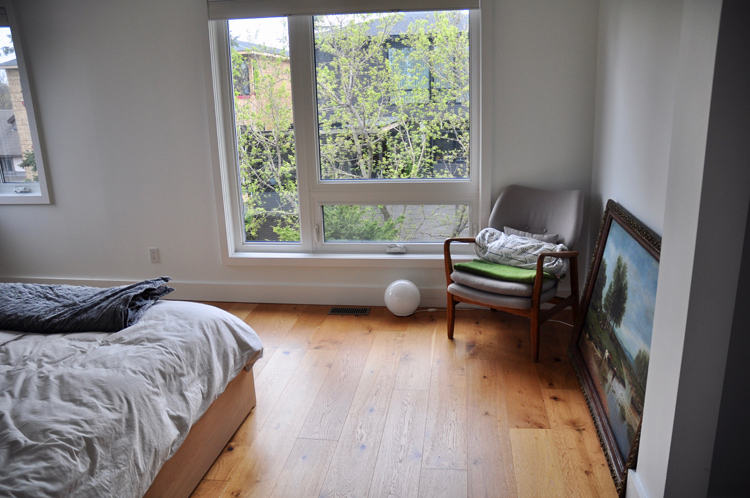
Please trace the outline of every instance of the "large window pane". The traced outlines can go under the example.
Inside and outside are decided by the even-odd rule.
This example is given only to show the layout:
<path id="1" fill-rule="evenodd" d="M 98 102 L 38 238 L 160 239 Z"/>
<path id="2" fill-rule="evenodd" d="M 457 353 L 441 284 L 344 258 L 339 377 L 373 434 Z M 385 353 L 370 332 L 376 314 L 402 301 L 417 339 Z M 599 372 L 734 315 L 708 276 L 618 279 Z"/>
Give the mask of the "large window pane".
<path id="1" fill-rule="evenodd" d="M 8 27 L 0 27 L 0 183 L 29 183 L 38 181 L 38 177 L 28 116 L 26 112 L 22 91 L 20 74 L 10 30 Z"/>
<path id="2" fill-rule="evenodd" d="M 387 243 L 402 243 L 414 254 L 438 254 L 446 237 L 471 235 L 478 225 L 479 183 L 479 156 L 474 152 L 479 140 L 470 140 L 471 124 L 480 122 L 474 108 L 470 111 L 470 95 L 478 107 L 478 54 L 469 49 L 476 44 L 479 11 L 431 11 L 425 12 L 292 16 L 285 19 L 232 20 L 211 22 L 212 63 L 218 85 L 215 90 L 222 168 L 223 205 L 231 242 L 230 253 L 382 253 Z"/>
<path id="3" fill-rule="evenodd" d="M 469 178 L 469 46 L 468 11 L 448 11 L 318 16 L 314 17 L 315 57 L 320 165 L 320 179 L 325 180 L 385 180 Z"/>
<path id="4" fill-rule="evenodd" d="M 466 236 L 468 232 L 469 214 L 467 206 L 461 205 L 324 205 L 323 212 L 325 242 L 442 242 L 446 237 Z"/>
<path id="5" fill-rule="evenodd" d="M 295 242 L 300 240 L 299 202 L 292 102 L 287 22 L 285 18 L 272 19 L 249 19 L 229 21 L 235 125 L 245 236 L 246 242 Z"/>

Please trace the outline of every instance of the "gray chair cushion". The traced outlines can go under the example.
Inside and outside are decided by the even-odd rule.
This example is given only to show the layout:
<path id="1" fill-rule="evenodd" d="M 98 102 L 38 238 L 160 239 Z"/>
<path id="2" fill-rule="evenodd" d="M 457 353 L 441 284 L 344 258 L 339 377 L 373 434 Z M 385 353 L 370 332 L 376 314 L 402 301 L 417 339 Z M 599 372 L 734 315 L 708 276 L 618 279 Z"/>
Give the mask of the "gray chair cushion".
<path id="1" fill-rule="evenodd" d="M 534 285 L 529 284 L 499 280 L 464 271 L 455 270 L 451 274 L 451 279 L 456 283 L 489 293 L 521 297 L 531 297 Z M 543 281 L 542 292 L 548 291 L 556 286 L 557 280 L 551 279 Z"/>
<path id="2" fill-rule="evenodd" d="M 503 190 L 496 201 L 489 219 L 489 226 L 502 231 L 505 226 L 528 232 L 540 234 L 549 233 L 555 233 L 559 235 L 558 242 L 571 248 L 580 234 L 583 217 L 583 193 L 579 190 L 545 190 L 515 185 L 510 185 Z"/>
<path id="3" fill-rule="evenodd" d="M 482 291 L 461 284 L 453 283 L 447 287 L 448 292 L 460 298 L 464 298 L 491 306 L 518 309 L 531 309 L 531 298 L 527 297 L 518 297 L 495 294 Z M 542 293 L 541 300 L 542 303 L 552 299 L 556 294 L 557 291 L 556 286 Z"/>

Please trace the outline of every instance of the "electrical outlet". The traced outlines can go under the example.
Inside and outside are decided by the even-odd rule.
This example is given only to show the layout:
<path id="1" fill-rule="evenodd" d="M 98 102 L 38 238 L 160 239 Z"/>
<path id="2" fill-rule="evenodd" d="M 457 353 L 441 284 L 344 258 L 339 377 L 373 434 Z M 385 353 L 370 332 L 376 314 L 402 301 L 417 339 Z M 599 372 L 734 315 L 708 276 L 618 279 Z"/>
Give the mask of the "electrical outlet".
<path id="1" fill-rule="evenodd" d="M 156 247 L 150 247 L 149 250 L 150 262 L 153 263 L 159 263 L 160 261 L 159 253 L 159 249 Z"/>

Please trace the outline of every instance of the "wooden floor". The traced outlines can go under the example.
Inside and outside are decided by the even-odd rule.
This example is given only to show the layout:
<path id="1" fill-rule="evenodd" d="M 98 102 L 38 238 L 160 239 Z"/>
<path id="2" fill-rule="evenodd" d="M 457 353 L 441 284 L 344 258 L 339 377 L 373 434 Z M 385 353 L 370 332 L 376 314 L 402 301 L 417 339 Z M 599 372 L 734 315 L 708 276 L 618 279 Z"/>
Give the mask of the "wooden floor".
<path id="1" fill-rule="evenodd" d="M 255 329 L 265 344 L 265 355 L 254 367 L 258 403 L 195 491 L 192 498 L 223 497 L 496 497 L 616 497 L 615 489 L 589 413 L 565 352 L 571 328 L 554 322 L 543 325 L 539 364 L 531 363 L 527 320 L 502 313 L 479 310 L 457 311 L 455 341 L 446 338 L 445 312 L 425 312 L 397 319 L 384 308 L 374 308 L 368 317 L 328 316 L 328 306 L 308 306 L 214 303 L 243 319 Z"/>

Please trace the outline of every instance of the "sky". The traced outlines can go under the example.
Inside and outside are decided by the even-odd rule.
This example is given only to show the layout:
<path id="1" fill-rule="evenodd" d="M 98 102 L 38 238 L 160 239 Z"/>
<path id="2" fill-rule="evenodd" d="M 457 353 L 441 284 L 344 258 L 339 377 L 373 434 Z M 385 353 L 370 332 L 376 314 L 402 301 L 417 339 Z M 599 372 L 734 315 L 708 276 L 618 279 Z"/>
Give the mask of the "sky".
<path id="1" fill-rule="evenodd" d="M 9 37 L 11 33 L 10 28 L 6 27 L 0 27 L 0 47 L 12 46 L 12 41 Z M 5 62 L 12 59 L 15 59 L 15 54 L 13 53 L 5 55 L 0 51 L 0 63 Z"/>
<path id="2" fill-rule="evenodd" d="M 241 41 L 247 41 L 277 48 L 288 48 L 283 41 L 288 38 L 287 29 L 286 18 L 264 18 L 260 19 L 238 19 L 229 21 L 229 30 L 232 37 L 238 36 Z"/>
<path id="3" fill-rule="evenodd" d="M 276 18 L 242 19 L 235 19 L 229 20 L 229 27 L 231 36 L 239 36 L 239 40 L 263 44 L 267 46 L 278 48 L 288 48 L 288 42 L 283 42 L 288 38 L 287 31 L 287 22 L 285 17 L 280 17 Z M 385 13 L 381 14 L 369 14 L 371 16 L 377 17 L 390 14 L 391 13 Z"/>
<path id="4" fill-rule="evenodd" d="M 640 348 L 650 351 L 658 274 L 658 261 L 652 256 L 613 219 L 604 251 L 604 258 L 607 262 L 607 278 L 603 296 L 612 281 L 618 255 L 622 255 L 627 265 L 628 295 L 625 314 L 619 330 L 619 335 L 624 347 L 633 359 Z"/>

